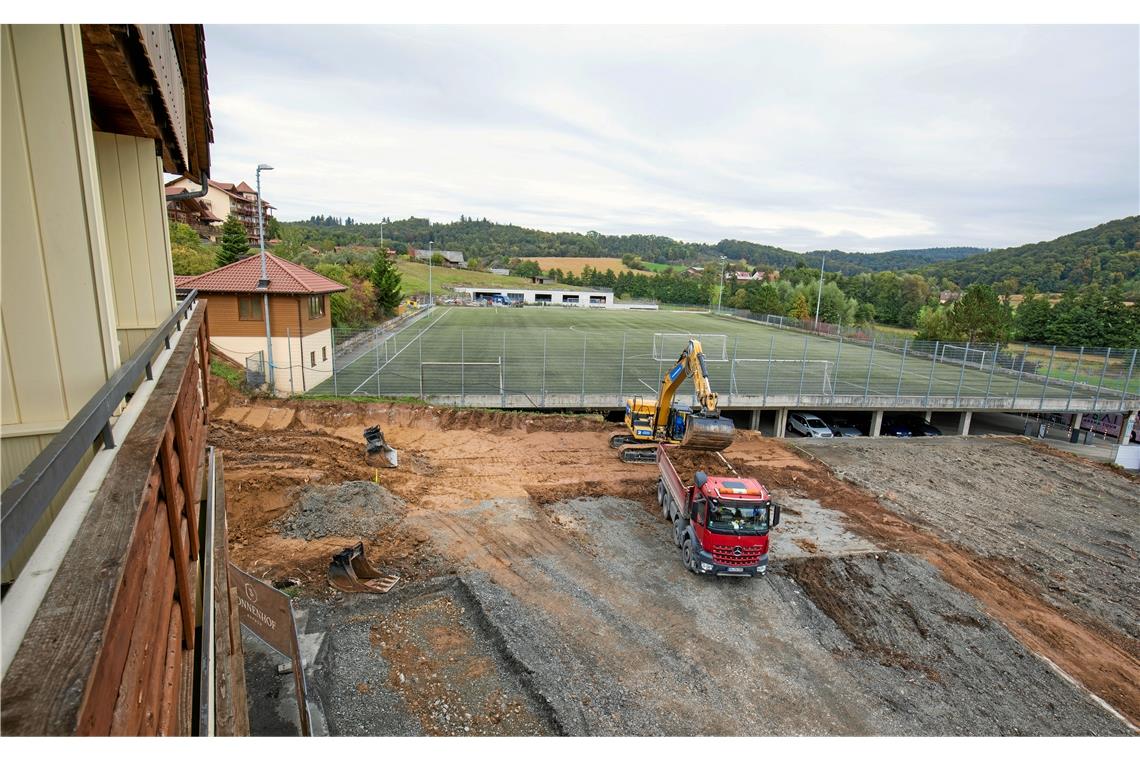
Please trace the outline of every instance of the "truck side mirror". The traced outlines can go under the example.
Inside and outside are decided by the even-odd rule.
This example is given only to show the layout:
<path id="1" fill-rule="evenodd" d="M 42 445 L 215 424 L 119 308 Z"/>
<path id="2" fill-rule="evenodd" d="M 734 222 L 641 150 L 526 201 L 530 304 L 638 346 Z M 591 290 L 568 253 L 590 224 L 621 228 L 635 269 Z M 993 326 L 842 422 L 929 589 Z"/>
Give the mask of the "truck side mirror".
<path id="1" fill-rule="evenodd" d="M 772 504 L 772 519 L 770 525 L 773 528 L 778 526 L 780 521 L 780 506 L 776 504 Z"/>
<path id="2" fill-rule="evenodd" d="M 698 471 L 695 475 L 695 483 L 698 489 L 703 488 L 707 481 L 707 476 L 705 472 Z"/>

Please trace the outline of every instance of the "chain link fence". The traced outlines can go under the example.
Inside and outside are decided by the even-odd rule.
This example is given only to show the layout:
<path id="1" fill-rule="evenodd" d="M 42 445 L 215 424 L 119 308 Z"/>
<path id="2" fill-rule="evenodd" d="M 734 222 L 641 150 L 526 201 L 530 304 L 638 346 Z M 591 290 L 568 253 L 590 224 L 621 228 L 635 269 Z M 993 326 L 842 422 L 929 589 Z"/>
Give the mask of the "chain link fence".
<path id="1" fill-rule="evenodd" d="M 1140 398 L 1140 368 L 1136 349 L 1021 346 L 959 342 L 930 342 L 823 326 L 818 330 L 784 318 L 763 319 L 749 314 L 743 320 L 773 329 L 754 329 L 734 313 L 704 318 L 700 334 L 594 329 L 576 324 L 563 328 L 470 329 L 461 316 L 465 307 L 438 307 L 420 312 L 403 321 L 366 331 L 334 331 L 333 375 L 309 391 L 317 395 L 411 397 L 445 404 L 522 408 L 619 407 L 631 396 L 654 397 L 691 334 L 702 339 L 710 382 L 724 407 L 755 408 L 804 404 L 856 407 L 882 405 L 1099 411 L 1135 409 Z"/>

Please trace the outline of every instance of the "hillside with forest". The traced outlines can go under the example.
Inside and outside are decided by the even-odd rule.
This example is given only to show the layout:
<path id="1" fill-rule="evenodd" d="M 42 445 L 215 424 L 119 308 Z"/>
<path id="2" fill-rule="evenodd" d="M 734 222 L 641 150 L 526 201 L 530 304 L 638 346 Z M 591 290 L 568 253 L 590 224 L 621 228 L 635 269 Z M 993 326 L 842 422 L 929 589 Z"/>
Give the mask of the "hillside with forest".
<path id="1" fill-rule="evenodd" d="M 1103 288 L 1119 287 L 1128 298 L 1140 299 L 1140 216 L 1132 216 L 1048 241 L 995 250 L 971 256 L 960 260 L 929 265 L 920 270 L 923 275 L 952 281 L 962 287 L 976 283 L 992 285 L 1005 292 L 1020 292 L 1031 286 L 1039 292 L 1059 292 L 1095 284 Z"/>
<path id="2" fill-rule="evenodd" d="M 959 259 L 986 250 L 980 248 L 958 247 L 864 253 L 833 251 L 798 252 L 753 242 L 727 239 L 714 244 L 688 243 L 657 235 L 609 235 L 597 233 L 550 232 L 462 217 L 456 222 L 432 223 L 428 218 L 411 218 L 383 222 L 384 243 L 426 249 L 430 241 L 439 249 L 459 250 L 485 264 L 502 265 L 511 259 L 525 257 L 638 258 L 647 263 L 695 265 L 725 257 L 757 268 L 784 269 L 803 263 L 810 267 L 819 267 L 822 257 L 827 256 L 828 268 L 846 275 L 913 268 L 935 262 Z M 379 245 L 381 223 L 359 223 L 348 217 L 316 216 L 306 221 L 284 223 L 282 228 L 294 230 L 305 244 L 318 246 Z"/>

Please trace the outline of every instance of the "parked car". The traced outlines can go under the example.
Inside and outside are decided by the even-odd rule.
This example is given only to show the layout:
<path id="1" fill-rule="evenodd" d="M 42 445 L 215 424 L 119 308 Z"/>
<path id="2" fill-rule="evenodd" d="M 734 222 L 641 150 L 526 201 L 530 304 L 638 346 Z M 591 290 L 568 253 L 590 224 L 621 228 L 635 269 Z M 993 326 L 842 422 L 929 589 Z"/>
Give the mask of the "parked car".
<path id="1" fill-rule="evenodd" d="M 860 437 L 864 435 L 863 431 L 857 427 L 846 418 L 841 417 L 832 416 L 824 419 L 832 431 L 835 437 Z"/>
<path id="2" fill-rule="evenodd" d="M 801 435 L 816 438 L 830 438 L 834 437 L 833 433 L 824 421 L 816 415 L 805 412 L 793 412 L 788 415 L 788 427 Z"/>
<path id="3" fill-rule="evenodd" d="M 900 418 L 912 431 L 913 435 L 918 436 L 942 436 L 942 431 L 930 423 L 925 421 L 921 416 L 915 415 L 908 415 Z"/>
<path id="4" fill-rule="evenodd" d="M 895 418 L 884 418 L 880 431 L 880 435 L 899 437 L 901 438 L 912 437 L 915 435 L 915 431 L 901 418 L 893 417 Z"/>

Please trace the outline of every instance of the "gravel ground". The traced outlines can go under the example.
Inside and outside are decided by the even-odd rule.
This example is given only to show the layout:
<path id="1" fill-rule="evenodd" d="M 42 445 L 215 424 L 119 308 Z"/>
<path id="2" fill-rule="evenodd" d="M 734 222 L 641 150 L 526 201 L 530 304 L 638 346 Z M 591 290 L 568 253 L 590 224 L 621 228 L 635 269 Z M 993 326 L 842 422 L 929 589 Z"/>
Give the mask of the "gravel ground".
<path id="1" fill-rule="evenodd" d="M 348 481 L 338 484 L 322 486 L 312 485 L 301 487 L 296 495 L 296 505 L 274 523 L 274 527 L 285 536 L 310 540 L 334 536 L 372 536 L 399 523 L 406 513 L 405 501 L 373 481 Z"/>
<path id="2" fill-rule="evenodd" d="M 1076 458 L 1045 454 L 1015 441 L 995 439 L 945 440 L 798 442 L 804 449 L 821 458 L 836 474 L 877 494 L 885 507 L 980 555 L 1012 560 L 1051 604 L 1076 607 L 1137 643 L 1140 633 L 1136 602 L 1140 595 L 1140 575 L 1137 558 L 1140 551 L 1140 483 Z"/>
<path id="3" fill-rule="evenodd" d="M 929 563 L 903 554 L 881 553 L 830 559 L 809 559 L 788 563 L 784 571 L 813 603 L 798 607 L 804 625 L 819 633 L 820 640 L 865 689 L 900 715 L 904 733 L 924 735 L 1131 735 L 1127 728 L 1026 649 L 980 610 L 973 598 L 949 586 Z"/>

